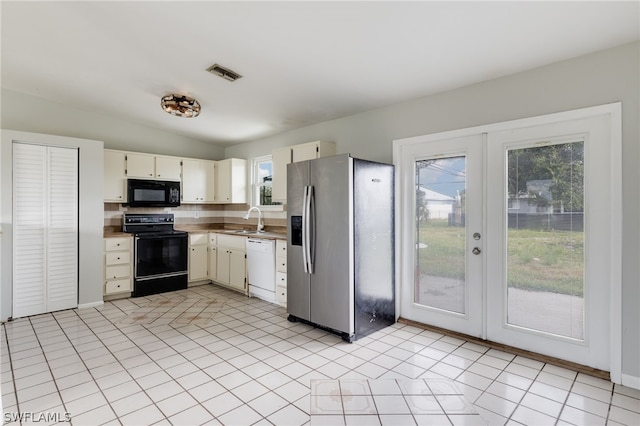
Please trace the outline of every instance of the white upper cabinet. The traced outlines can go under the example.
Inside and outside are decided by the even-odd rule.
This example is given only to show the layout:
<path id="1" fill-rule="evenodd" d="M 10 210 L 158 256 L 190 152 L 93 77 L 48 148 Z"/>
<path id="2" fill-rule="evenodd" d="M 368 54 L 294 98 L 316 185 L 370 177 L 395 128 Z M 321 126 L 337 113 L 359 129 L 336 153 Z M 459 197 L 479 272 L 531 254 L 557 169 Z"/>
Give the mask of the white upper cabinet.
<path id="1" fill-rule="evenodd" d="M 132 153 L 126 153 L 126 175 L 130 178 L 155 178 L 155 156 L 150 154 Z"/>
<path id="2" fill-rule="evenodd" d="M 213 203 L 215 200 L 215 175 L 216 161 L 190 159 L 182 159 L 182 203 Z"/>
<path id="3" fill-rule="evenodd" d="M 292 152 L 290 147 L 286 147 L 273 150 L 272 153 L 272 201 L 286 201 L 287 195 L 287 166 L 291 161 Z"/>
<path id="4" fill-rule="evenodd" d="M 156 156 L 152 154 L 126 152 L 126 174 L 128 178 L 136 178 L 157 179 L 179 181 L 181 178 L 181 159 L 177 157 L 163 156 Z"/>
<path id="5" fill-rule="evenodd" d="M 336 147 L 334 142 L 316 141 L 292 146 L 292 162 L 296 162 L 314 159 L 334 155 L 336 154 Z"/>
<path id="6" fill-rule="evenodd" d="M 217 161 L 200 159 L 185 158 L 134 152 L 104 149 L 104 175 L 103 196 L 104 202 L 127 203 L 127 197 L 126 190 L 128 178 L 177 181 L 181 182 L 181 202 L 187 204 L 227 204 L 236 203 L 245 204 L 247 200 L 247 160 L 235 158 Z"/>
<path id="7" fill-rule="evenodd" d="M 121 203 L 125 201 L 126 188 L 125 159 L 125 152 L 121 151 L 108 150 L 104 150 L 104 177 L 103 196 L 105 202 L 119 202 Z"/>
<path id="8" fill-rule="evenodd" d="M 293 162 L 297 162 L 335 155 L 336 153 L 336 146 L 334 142 L 318 141 L 306 143 L 272 150 L 272 165 L 273 169 L 272 182 L 272 200 L 274 201 L 286 203 L 287 183 L 287 164 Z"/>
<path id="9" fill-rule="evenodd" d="M 217 162 L 216 173 L 216 184 L 215 199 L 217 203 L 247 203 L 247 160 L 234 158 L 222 160 Z"/>
<path id="10" fill-rule="evenodd" d="M 155 156 L 155 178 L 165 180 L 177 181 L 181 180 L 181 170 L 182 172 L 181 163 L 182 163 L 181 159 L 176 157 L 162 156 Z"/>

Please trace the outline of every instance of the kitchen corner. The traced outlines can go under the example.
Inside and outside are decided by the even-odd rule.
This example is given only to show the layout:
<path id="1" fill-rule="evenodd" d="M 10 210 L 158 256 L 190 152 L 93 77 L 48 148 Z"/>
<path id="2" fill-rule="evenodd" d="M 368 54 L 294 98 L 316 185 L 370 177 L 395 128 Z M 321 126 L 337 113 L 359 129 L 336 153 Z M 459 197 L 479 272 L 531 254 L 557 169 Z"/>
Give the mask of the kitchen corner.
<path id="1" fill-rule="evenodd" d="M 286 272 L 281 265 L 278 273 L 272 272 L 272 290 L 265 295 L 258 290 L 259 295 L 250 290 L 252 255 L 247 250 L 248 241 L 262 241 L 273 244 L 274 248 L 277 240 L 286 250 L 286 218 L 286 212 L 267 212 L 263 217 L 264 230 L 257 234 L 257 215 L 253 215 L 246 221 L 244 217 L 249 209 L 249 205 L 191 205 L 185 204 L 175 208 L 142 208 L 130 209 L 115 203 L 105 203 L 104 235 L 104 301 L 134 296 L 135 268 L 134 239 L 131 233 L 123 232 L 123 217 L 131 212 L 152 216 L 174 215 L 173 230 L 177 233 L 185 233 L 189 236 L 185 249 L 187 254 L 188 288 L 203 285 L 216 285 L 286 306 Z M 276 300 L 275 281 L 279 282 L 279 293 L 283 296 Z M 274 270 L 277 263 L 274 252 L 269 267 Z M 265 275 L 254 270 L 253 277 Z"/>

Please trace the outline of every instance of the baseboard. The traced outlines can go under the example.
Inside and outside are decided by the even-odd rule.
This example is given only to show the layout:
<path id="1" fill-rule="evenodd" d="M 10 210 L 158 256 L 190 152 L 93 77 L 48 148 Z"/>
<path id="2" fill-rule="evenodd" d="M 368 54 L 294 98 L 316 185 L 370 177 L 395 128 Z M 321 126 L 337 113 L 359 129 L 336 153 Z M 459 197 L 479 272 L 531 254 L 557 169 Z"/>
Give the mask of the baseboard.
<path id="1" fill-rule="evenodd" d="M 105 303 L 102 301 L 98 301 L 96 302 L 87 303 L 83 304 L 79 304 L 77 308 L 80 309 L 94 308 L 95 307 L 101 306 Z"/>
<path id="2" fill-rule="evenodd" d="M 640 377 L 633 376 L 625 374 L 622 374 L 621 377 L 622 381 L 622 385 L 628 387 L 640 390 Z"/>

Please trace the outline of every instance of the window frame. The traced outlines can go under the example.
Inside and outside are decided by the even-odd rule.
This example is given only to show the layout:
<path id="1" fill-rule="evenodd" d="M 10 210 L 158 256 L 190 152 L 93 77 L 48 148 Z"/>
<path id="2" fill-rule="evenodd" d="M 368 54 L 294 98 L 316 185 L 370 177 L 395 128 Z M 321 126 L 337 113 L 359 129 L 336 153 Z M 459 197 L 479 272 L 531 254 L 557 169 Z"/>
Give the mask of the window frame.
<path id="1" fill-rule="evenodd" d="M 259 207 L 261 211 L 283 211 L 285 207 L 281 204 L 271 205 L 259 205 L 259 187 L 261 186 L 261 182 L 259 182 L 259 174 L 258 170 L 261 163 L 267 162 L 271 162 L 273 168 L 272 154 L 267 155 L 258 156 L 251 159 L 251 165 L 250 188 L 251 193 L 250 198 L 250 207 Z"/>

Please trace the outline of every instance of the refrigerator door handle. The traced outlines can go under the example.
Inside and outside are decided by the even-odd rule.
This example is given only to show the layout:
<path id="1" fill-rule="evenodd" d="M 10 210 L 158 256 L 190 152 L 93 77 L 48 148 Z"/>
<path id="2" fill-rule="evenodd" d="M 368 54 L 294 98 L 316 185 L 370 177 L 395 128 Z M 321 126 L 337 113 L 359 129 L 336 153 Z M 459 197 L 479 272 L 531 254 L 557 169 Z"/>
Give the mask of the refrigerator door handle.
<path id="1" fill-rule="evenodd" d="M 303 197 L 302 222 L 302 248 L 304 271 L 305 273 L 309 273 L 307 253 L 308 241 L 307 242 L 308 234 L 308 192 L 309 186 L 304 186 Z"/>
<path id="2" fill-rule="evenodd" d="M 308 219 L 307 246 L 307 258 L 309 274 L 314 274 L 314 253 L 313 253 L 315 246 L 315 199 L 314 188 L 313 186 L 309 186 L 308 202 L 309 206 L 308 211 Z"/>

